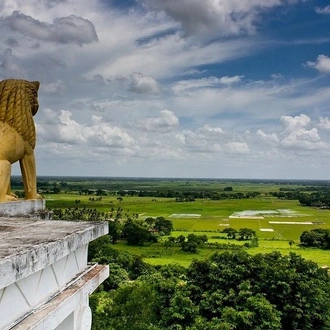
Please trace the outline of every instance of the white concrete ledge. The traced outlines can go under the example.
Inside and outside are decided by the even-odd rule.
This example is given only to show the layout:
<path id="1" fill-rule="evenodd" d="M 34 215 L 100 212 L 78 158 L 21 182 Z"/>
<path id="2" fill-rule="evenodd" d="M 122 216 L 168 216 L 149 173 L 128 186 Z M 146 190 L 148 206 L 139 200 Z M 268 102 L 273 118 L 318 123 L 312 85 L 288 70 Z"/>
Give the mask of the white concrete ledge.
<path id="1" fill-rule="evenodd" d="M 109 267 L 104 265 L 97 265 L 87 270 L 82 276 L 77 276 L 77 281 L 73 280 L 72 284 L 67 287 L 42 305 L 25 316 L 20 322 L 9 328 L 13 330 L 37 330 L 60 329 L 68 329 L 63 323 L 62 327 L 60 323 L 64 322 L 74 311 L 77 315 L 72 315 L 72 321 L 74 329 L 83 329 L 88 328 L 89 324 L 79 324 L 79 322 L 90 322 L 88 313 L 86 311 L 90 311 L 87 300 L 86 305 L 81 303 L 109 276 Z"/>
<path id="2" fill-rule="evenodd" d="M 45 211 L 45 200 L 41 199 L 37 199 L 39 200 L 22 200 L 7 202 L 0 202 L 0 216 L 3 217 L 29 217 L 29 216 L 41 213 Z"/>
<path id="3" fill-rule="evenodd" d="M 0 218 L 0 289 L 18 281 L 52 264 L 70 254 L 91 241 L 108 233 L 108 223 L 104 221 L 100 222 L 46 221 L 28 219 Z"/>
<path id="4" fill-rule="evenodd" d="M 88 301 L 89 294 L 109 275 L 109 266 L 87 265 L 88 243 L 95 239 L 108 233 L 108 223 L 104 221 L 100 222 L 58 221 L 44 221 L 33 219 L 11 218 L 0 218 L 0 330 L 14 329 L 22 330 L 91 330 L 91 313 Z"/>

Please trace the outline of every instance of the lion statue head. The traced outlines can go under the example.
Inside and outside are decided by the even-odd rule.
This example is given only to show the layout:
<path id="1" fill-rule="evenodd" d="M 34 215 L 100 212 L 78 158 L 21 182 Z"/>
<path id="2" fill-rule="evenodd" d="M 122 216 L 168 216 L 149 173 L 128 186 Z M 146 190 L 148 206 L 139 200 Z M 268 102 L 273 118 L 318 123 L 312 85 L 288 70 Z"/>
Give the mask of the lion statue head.
<path id="1" fill-rule="evenodd" d="M 0 121 L 6 123 L 15 129 L 34 150 L 36 142 L 36 138 L 35 127 L 33 117 L 37 112 L 39 107 L 37 96 L 38 96 L 39 82 L 35 81 L 31 82 L 24 80 L 8 79 L 0 82 Z"/>

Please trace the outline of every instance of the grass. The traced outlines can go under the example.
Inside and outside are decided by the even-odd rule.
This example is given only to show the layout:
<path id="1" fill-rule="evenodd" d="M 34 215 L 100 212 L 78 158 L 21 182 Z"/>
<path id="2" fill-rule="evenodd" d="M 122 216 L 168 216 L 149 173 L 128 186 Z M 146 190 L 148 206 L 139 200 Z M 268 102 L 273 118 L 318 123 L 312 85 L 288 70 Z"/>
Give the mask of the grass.
<path id="1" fill-rule="evenodd" d="M 108 212 L 112 209 L 122 208 L 127 214 L 138 213 L 141 220 L 150 217 L 164 216 L 172 221 L 175 229 L 171 236 L 178 236 L 182 234 L 186 236 L 190 233 L 201 235 L 206 234 L 211 242 L 217 241 L 221 243 L 229 241 L 222 239 L 215 239 L 211 236 L 217 236 L 226 226 L 238 229 L 246 227 L 255 230 L 259 239 L 259 247 L 246 250 L 251 254 L 279 251 L 284 254 L 294 252 L 321 265 L 330 265 L 330 252 L 317 249 L 305 249 L 298 246 L 299 238 L 303 231 L 321 227 L 330 229 L 330 210 L 323 210 L 300 206 L 298 201 L 284 200 L 268 197 L 263 197 L 252 199 L 226 200 L 215 201 L 207 200 L 197 200 L 193 202 L 178 203 L 172 198 L 161 198 L 143 197 L 123 197 L 123 202 L 119 202 L 116 196 L 104 196 L 101 201 L 90 201 L 89 198 L 94 196 L 87 196 L 74 193 L 62 193 L 45 195 L 47 208 L 70 208 L 75 207 L 75 199 L 80 200 L 78 207 L 94 208 L 101 212 Z M 199 249 L 198 254 L 188 254 L 181 251 L 179 247 L 165 248 L 162 243 L 141 247 L 134 247 L 122 243 L 114 245 L 114 248 L 131 252 L 140 255 L 149 263 L 161 265 L 171 263 L 178 263 L 187 267 L 193 259 L 203 259 L 214 253 L 214 249 L 206 248 Z M 276 216 L 264 215 L 263 219 L 240 218 L 229 218 L 233 213 L 248 210 L 277 210 L 286 209 L 297 212 L 294 217 L 286 216 Z M 279 189 L 274 183 L 251 186 L 243 183 L 234 187 L 234 191 L 261 191 L 266 192 Z M 321 224 L 306 225 L 302 224 L 270 224 L 269 221 L 296 222 L 320 222 Z M 201 214 L 200 218 L 178 218 L 168 216 L 175 214 Z M 203 183 L 190 185 L 182 180 L 178 186 L 172 185 L 177 189 L 181 187 L 199 188 Z M 213 183 L 205 182 L 205 187 L 212 188 L 231 185 L 228 183 Z M 272 228 L 274 232 L 259 231 L 263 228 Z M 288 241 L 293 239 L 296 243 L 290 248 Z M 148 183 L 140 182 L 140 188 Z M 166 184 L 162 182 L 158 185 Z M 232 241 L 236 244 L 240 242 Z"/>
<path id="2" fill-rule="evenodd" d="M 202 260 L 208 257 L 217 251 L 225 251 L 207 247 L 199 248 L 197 253 L 191 254 L 181 251 L 180 247 L 170 247 L 166 248 L 160 243 L 156 243 L 140 247 L 130 246 L 125 243 L 121 242 L 113 246 L 116 250 L 129 252 L 141 256 L 147 262 L 153 265 L 163 265 L 173 263 L 179 264 L 186 267 L 190 265 L 191 261 L 195 259 Z M 278 251 L 282 254 L 286 255 L 292 252 L 302 256 L 303 258 L 314 261 L 320 265 L 318 266 L 330 266 L 330 255 L 329 251 L 319 250 L 321 249 L 305 248 L 300 247 L 294 244 L 291 248 L 288 241 L 268 240 L 259 240 L 259 247 L 246 249 L 247 252 L 252 254 L 265 253 L 270 253 L 274 251 Z M 227 242 L 221 239 L 220 243 L 244 244 L 244 242 L 239 242 L 233 241 Z"/>

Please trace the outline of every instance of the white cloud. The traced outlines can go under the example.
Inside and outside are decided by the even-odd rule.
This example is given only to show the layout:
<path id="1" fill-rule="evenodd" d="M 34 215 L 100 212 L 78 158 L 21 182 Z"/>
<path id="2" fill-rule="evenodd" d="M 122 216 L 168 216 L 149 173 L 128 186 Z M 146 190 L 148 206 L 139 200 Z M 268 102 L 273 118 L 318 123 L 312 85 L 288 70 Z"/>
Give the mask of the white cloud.
<path id="1" fill-rule="evenodd" d="M 131 90 L 137 93 L 146 94 L 157 94 L 161 91 L 157 82 L 154 78 L 149 76 L 145 76 L 141 73 L 137 72 L 135 72 L 130 76 L 131 82 Z"/>
<path id="2" fill-rule="evenodd" d="M 59 43 L 74 43 L 81 45 L 97 41 L 98 39 L 94 25 L 89 20 L 73 15 L 66 17 L 55 18 L 52 24 L 48 24 L 35 19 L 32 17 L 21 13 L 15 10 L 12 15 L 7 17 L 2 21 L 12 30 L 34 39 Z"/>
<path id="3" fill-rule="evenodd" d="M 224 133 L 223 129 L 219 127 L 212 127 L 207 124 L 206 124 L 201 128 L 197 129 L 197 131 L 196 131 L 198 135 L 201 135 L 205 137 L 221 137 Z"/>
<path id="4" fill-rule="evenodd" d="M 56 81 L 46 84 L 42 85 L 42 91 L 45 91 L 46 93 L 55 94 L 60 94 L 63 90 L 64 92 L 65 86 L 64 82 L 58 79 Z"/>
<path id="5" fill-rule="evenodd" d="M 197 79 L 184 80 L 176 82 L 172 88 L 175 93 L 179 93 L 183 92 L 187 90 L 198 89 L 205 88 L 216 87 L 220 85 L 229 85 L 240 82 L 243 76 L 239 76 L 238 75 L 231 77 L 225 76 L 220 78 L 214 77 L 209 77 L 205 78 Z"/>
<path id="6" fill-rule="evenodd" d="M 316 13 L 321 14 L 330 15 L 330 5 L 328 5 L 322 8 L 323 7 L 316 7 L 315 9 Z"/>
<path id="7" fill-rule="evenodd" d="M 168 16 L 181 23 L 186 32 L 190 35 L 198 35 L 205 36 L 220 35 L 225 36 L 247 34 L 252 34 L 257 30 L 258 17 L 261 13 L 272 8 L 287 5 L 293 1 L 277 0 L 221 0 L 217 1 L 211 0 L 179 0 L 175 1 L 171 0 L 146 0 L 144 1 L 150 9 L 163 10 Z"/>
<path id="8" fill-rule="evenodd" d="M 295 131 L 300 130 L 304 128 L 311 122 L 311 118 L 304 114 L 301 114 L 301 115 L 293 117 L 291 116 L 282 116 L 280 119 L 280 120 L 283 125 L 285 129 L 284 132 L 290 133 Z"/>
<path id="9" fill-rule="evenodd" d="M 58 131 L 60 138 L 61 141 L 67 143 L 73 144 L 78 143 L 82 143 L 86 141 L 86 140 L 83 135 L 84 129 L 81 125 L 74 120 L 71 119 L 72 115 L 70 111 L 68 111 L 62 110 L 60 115 L 59 117 L 60 121 L 60 125 L 58 125 Z"/>
<path id="10" fill-rule="evenodd" d="M 229 85 L 235 83 L 237 83 L 241 81 L 241 78 L 243 78 L 243 76 L 239 76 L 238 75 L 231 77 L 225 76 L 220 78 L 220 83 L 222 84 Z"/>
<path id="11" fill-rule="evenodd" d="M 306 114 L 302 114 L 294 117 L 290 116 L 281 116 L 280 121 L 283 126 L 283 130 L 277 134 L 277 133 L 266 134 L 261 130 L 257 130 L 257 135 L 267 143 L 280 148 L 295 150 L 310 150 L 327 149 L 328 145 L 322 141 L 316 127 L 309 129 L 311 122 L 311 118 L 305 115 Z"/>
<path id="12" fill-rule="evenodd" d="M 188 130 L 184 130 L 180 133 L 176 135 L 176 138 L 181 147 L 185 152 L 186 155 L 193 154 L 198 154 L 205 155 L 209 158 L 217 157 L 217 155 L 222 154 L 224 150 L 229 153 L 241 153 L 244 147 L 238 144 L 236 145 L 234 141 L 230 141 L 235 138 L 233 135 L 226 132 L 220 127 L 214 127 L 206 124 L 199 128 L 194 131 Z"/>
<path id="13" fill-rule="evenodd" d="M 226 150 L 228 153 L 235 154 L 245 154 L 249 153 L 250 150 L 249 147 L 246 142 L 230 142 L 226 144 Z"/>
<path id="14" fill-rule="evenodd" d="M 327 56 L 322 54 L 318 56 L 315 62 L 309 61 L 306 64 L 307 66 L 315 69 L 322 73 L 330 73 L 330 58 Z"/>
<path id="15" fill-rule="evenodd" d="M 256 134 L 262 138 L 265 142 L 275 145 L 278 145 L 279 141 L 278 135 L 276 133 L 272 133 L 268 134 L 264 133 L 261 129 L 259 129 Z"/>
<path id="16" fill-rule="evenodd" d="M 330 130 L 330 121 L 328 117 L 321 117 L 319 120 L 318 127 L 322 128 L 320 129 Z"/>
<path id="17" fill-rule="evenodd" d="M 55 141 L 58 143 L 79 145 L 84 148 L 88 147 L 111 148 L 125 148 L 134 147 L 135 143 L 134 139 L 126 132 L 122 129 L 109 123 L 103 121 L 101 116 L 91 116 L 92 125 L 81 124 L 72 118 L 72 113 L 67 110 L 61 110 L 59 116 L 52 110 L 48 109 L 46 112 L 47 119 L 43 124 L 39 124 L 41 138 L 48 141 Z"/>
<path id="18" fill-rule="evenodd" d="M 179 121 L 175 114 L 171 111 L 167 110 L 162 110 L 159 117 L 152 118 L 148 118 L 141 122 L 141 127 L 147 130 L 151 131 L 166 132 L 171 131 L 175 129 L 179 126 Z"/>

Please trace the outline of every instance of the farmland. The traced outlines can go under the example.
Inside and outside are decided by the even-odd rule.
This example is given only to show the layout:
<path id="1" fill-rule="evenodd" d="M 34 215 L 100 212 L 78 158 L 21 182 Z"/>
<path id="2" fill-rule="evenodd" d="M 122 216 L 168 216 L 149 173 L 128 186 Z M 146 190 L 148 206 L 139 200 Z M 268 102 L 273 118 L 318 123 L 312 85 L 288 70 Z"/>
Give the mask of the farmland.
<path id="1" fill-rule="evenodd" d="M 301 187 L 328 186 L 327 182 L 292 182 L 228 180 L 167 179 L 69 178 L 43 178 L 39 183 L 48 209 L 84 208 L 95 209 L 103 214 L 105 218 L 114 217 L 116 210 L 120 207 L 123 218 L 127 218 L 137 213 L 139 221 L 151 217 L 163 217 L 172 221 L 174 229 L 172 236 L 187 235 L 191 233 L 198 235 L 208 235 L 208 243 L 243 244 L 242 242 L 227 239 L 226 235 L 221 233 L 224 228 L 251 228 L 256 232 L 259 240 L 258 247 L 249 248 L 248 252 L 252 254 L 277 250 L 284 254 L 291 252 L 300 254 L 307 259 L 311 259 L 322 265 L 330 265 L 330 257 L 328 252 L 323 250 L 303 248 L 299 246 L 299 238 L 303 231 L 318 228 L 330 229 L 330 210 L 318 207 L 308 207 L 300 205 L 299 201 L 274 197 L 272 193 Z M 200 249 L 194 254 L 186 254 L 177 247 L 163 247 L 167 237 L 162 236 L 157 243 L 148 243 L 141 247 L 128 246 L 126 243 L 120 242 L 114 245 L 115 249 L 128 251 L 142 256 L 144 260 L 152 264 L 164 264 L 174 262 L 187 266 L 193 258 L 202 259 L 208 256 L 214 252 L 214 248 L 206 246 Z M 190 192 L 199 193 L 202 198 L 195 198 L 191 201 L 180 201 L 173 197 L 157 197 L 168 194 L 169 191 L 186 195 Z M 204 197 L 211 192 L 223 192 L 228 187 L 232 188 L 230 198 L 215 200 Z M 252 198 L 238 198 L 236 194 L 246 194 L 252 192 L 258 193 Z M 132 192 L 148 192 L 149 196 L 141 197 Z M 50 189 L 57 187 L 55 192 Z M 290 239 L 294 244 L 289 245 Z M 96 198 L 97 194 L 103 198 Z"/>

